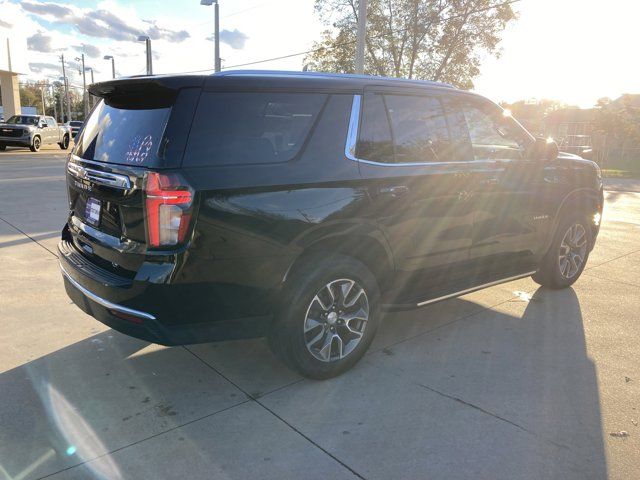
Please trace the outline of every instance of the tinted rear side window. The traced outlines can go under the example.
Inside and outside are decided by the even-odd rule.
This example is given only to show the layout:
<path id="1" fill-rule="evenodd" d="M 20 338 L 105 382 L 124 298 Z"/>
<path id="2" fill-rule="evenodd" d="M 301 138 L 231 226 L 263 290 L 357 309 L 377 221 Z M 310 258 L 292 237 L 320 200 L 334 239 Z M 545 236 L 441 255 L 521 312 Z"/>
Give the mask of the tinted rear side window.
<path id="1" fill-rule="evenodd" d="M 217 92 L 204 92 L 201 96 L 192 127 L 183 164 L 189 166 L 257 164 L 289 161 L 297 155 L 305 141 L 327 98 L 325 94 L 302 93 L 248 92 L 243 93 Z"/>
<path id="2" fill-rule="evenodd" d="M 384 163 L 392 163 L 394 160 L 394 153 L 391 132 L 383 96 L 380 94 L 366 94 L 365 97 L 362 115 L 362 125 L 357 146 L 356 156 L 359 158 Z"/>
<path id="3" fill-rule="evenodd" d="M 84 126 L 81 137 L 74 153 L 84 159 L 112 163 L 145 166 L 156 166 L 158 162 L 157 153 L 160 142 L 172 108 L 155 108 L 151 109 L 129 108 L 119 108 L 108 105 L 102 100 L 96 107 Z"/>

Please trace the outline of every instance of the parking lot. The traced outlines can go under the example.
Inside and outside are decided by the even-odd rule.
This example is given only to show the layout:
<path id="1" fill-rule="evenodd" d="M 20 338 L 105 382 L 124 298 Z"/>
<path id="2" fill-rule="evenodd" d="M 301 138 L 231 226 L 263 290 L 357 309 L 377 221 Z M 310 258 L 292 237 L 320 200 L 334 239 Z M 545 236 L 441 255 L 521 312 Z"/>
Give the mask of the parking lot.
<path id="1" fill-rule="evenodd" d="M 369 353 L 355 368 L 338 378 L 322 382 L 302 379 L 278 363 L 261 339 L 167 348 L 136 340 L 112 331 L 74 307 L 64 292 L 56 256 L 56 244 L 67 213 L 64 177 L 65 153 L 56 146 L 37 153 L 11 149 L 0 153 L 0 459 L 0 479 L 184 478 L 461 479 L 631 479 L 640 474 L 640 182 L 625 179 L 608 185 L 602 231 L 583 276 L 570 290 L 543 290 L 527 278 L 409 312 L 388 314 Z"/>

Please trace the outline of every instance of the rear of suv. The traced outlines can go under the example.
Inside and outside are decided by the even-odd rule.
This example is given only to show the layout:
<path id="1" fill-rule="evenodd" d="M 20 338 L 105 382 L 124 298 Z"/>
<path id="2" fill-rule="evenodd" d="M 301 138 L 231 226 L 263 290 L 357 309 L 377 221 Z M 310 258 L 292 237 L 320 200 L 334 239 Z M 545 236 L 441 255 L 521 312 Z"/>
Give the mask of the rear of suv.
<path id="1" fill-rule="evenodd" d="M 121 79 L 92 85 L 90 93 L 101 98 L 82 130 L 67 164 L 69 217 L 58 248 L 67 293 L 78 307 L 116 330 L 153 342 L 168 345 L 267 336 L 276 355 L 309 378 L 329 378 L 355 365 L 373 340 L 383 310 L 417 307 L 531 274 L 538 283 L 555 289 L 570 286 L 580 275 L 597 236 L 603 203 L 601 173 L 593 162 L 558 152 L 556 144 L 534 138 L 498 106 L 481 97 L 443 84 L 361 76 L 275 72 L 232 72 L 207 76 L 167 76 Z"/>

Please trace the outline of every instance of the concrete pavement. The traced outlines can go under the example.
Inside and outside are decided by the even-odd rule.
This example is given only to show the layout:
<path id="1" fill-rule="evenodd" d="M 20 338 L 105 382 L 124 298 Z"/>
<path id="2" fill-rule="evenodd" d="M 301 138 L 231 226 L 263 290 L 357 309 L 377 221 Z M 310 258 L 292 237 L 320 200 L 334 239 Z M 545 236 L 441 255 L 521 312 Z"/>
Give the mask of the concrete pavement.
<path id="1" fill-rule="evenodd" d="M 107 328 L 69 303 L 58 271 L 55 246 L 66 215 L 63 152 L 53 149 L 37 153 L 10 151 L 0 153 L 0 447 L 0 478 L 106 479 L 173 478 L 206 479 L 285 478 L 445 479 L 636 478 L 640 469 L 640 322 L 640 195 L 631 184 L 607 193 L 603 230 L 584 274 L 571 290 L 547 291 L 528 278 L 409 312 L 387 315 L 370 352 L 359 365 L 339 378 L 322 382 L 305 380 L 283 367 L 269 352 L 263 339 L 167 348 L 132 339 Z"/>

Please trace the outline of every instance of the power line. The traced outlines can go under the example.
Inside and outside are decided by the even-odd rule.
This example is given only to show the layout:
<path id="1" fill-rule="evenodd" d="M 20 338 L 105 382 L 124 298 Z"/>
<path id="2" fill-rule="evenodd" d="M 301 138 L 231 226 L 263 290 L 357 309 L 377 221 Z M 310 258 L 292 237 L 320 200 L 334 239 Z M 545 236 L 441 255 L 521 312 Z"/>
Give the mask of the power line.
<path id="1" fill-rule="evenodd" d="M 324 49 L 325 47 L 316 48 L 301 52 L 255 61 L 223 67 L 223 69 L 228 69 L 242 67 L 284 59 L 316 52 Z M 498 4 L 473 10 L 465 14 L 459 14 L 444 18 L 438 23 L 442 23 L 454 19 L 463 17 L 501 7 L 521 2 L 523 0 L 510 0 L 499 4 Z M 356 39 L 338 43 L 334 47 L 342 46 L 356 43 Z M 379 38 L 383 35 L 369 37 L 372 39 Z M 214 69 L 201 70 L 204 71 L 209 71 Z M 197 72 L 189 72 L 193 74 Z"/>
<path id="2" fill-rule="evenodd" d="M 314 52 L 321 49 L 317 48 L 315 49 L 307 50 L 307 51 L 290 54 L 266 59 L 239 64 L 224 67 L 223 69 L 228 69 L 241 67 L 246 66 L 278 60 L 290 58 Z M 353 41 L 349 43 L 354 43 Z"/>
<path id="3" fill-rule="evenodd" d="M 295 53 L 259 60 L 224 67 L 221 69 L 225 70 L 264 63 L 285 59 L 308 54 L 322 50 L 326 47 L 317 47 L 317 48 Z M 443 19 L 437 23 L 442 23 L 451 20 L 467 16 L 505 6 L 520 2 L 523 0 L 510 0 L 502 3 L 473 10 L 464 14 L 453 15 Z M 356 43 L 356 40 L 351 40 L 335 44 L 333 48 Z M 215 69 L 211 68 L 212 69 L 206 69 L 187 72 L 182 73 L 199 73 L 212 71 Z M 372 39 L 378 38 L 383 35 L 368 38 Z"/>
<path id="4" fill-rule="evenodd" d="M 221 15 L 220 20 L 232 17 L 237 15 L 263 7 L 271 2 L 260 2 L 262 3 L 236 11 L 230 13 L 225 15 Z M 206 21 L 201 23 L 194 25 L 194 27 L 200 27 L 206 25 L 210 25 L 212 21 Z"/>

